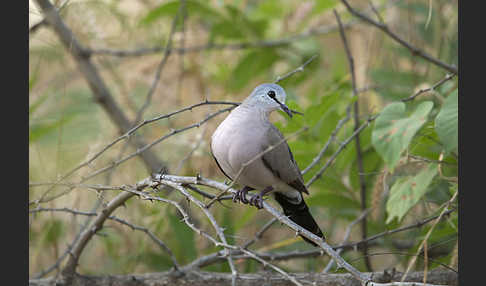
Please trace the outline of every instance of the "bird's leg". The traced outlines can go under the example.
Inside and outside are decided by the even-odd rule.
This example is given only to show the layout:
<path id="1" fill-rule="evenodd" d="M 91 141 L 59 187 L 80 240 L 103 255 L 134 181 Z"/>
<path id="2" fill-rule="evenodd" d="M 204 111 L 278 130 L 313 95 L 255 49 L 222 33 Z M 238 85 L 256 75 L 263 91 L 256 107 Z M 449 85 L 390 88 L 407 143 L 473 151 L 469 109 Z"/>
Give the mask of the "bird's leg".
<path id="1" fill-rule="evenodd" d="M 273 186 L 268 186 L 259 193 L 255 195 L 253 195 L 250 199 L 250 205 L 253 205 L 259 209 L 263 208 L 263 196 L 270 192 L 274 189 Z"/>
<path id="2" fill-rule="evenodd" d="M 248 192 L 249 191 L 254 190 L 253 188 L 246 186 L 245 185 L 242 189 L 238 190 L 234 196 L 233 197 L 233 202 L 237 202 L 240 201 L 245 204 L 248 204 L 248 200 L 246 200 L 246 195 Z"/>

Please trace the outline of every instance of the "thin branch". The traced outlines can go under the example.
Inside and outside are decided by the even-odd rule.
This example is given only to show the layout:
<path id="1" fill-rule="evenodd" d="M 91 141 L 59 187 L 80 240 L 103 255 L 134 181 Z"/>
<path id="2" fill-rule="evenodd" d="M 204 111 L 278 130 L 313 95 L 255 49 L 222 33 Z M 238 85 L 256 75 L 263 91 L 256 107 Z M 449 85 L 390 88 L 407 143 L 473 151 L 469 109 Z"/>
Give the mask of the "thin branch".
<path id="1" fill-rule="evenodd" d="M 213 50 L 237 50 L 255 48 L 266 48 L 284 46 L 291 44 L 298 40 L 308 38 L 306 37 L 328 34 L 337 30 L 337 25 L 327 25 L 309 29 L 304 32 L 298 34 L 283 38 L 271 40 L 264 40 L 251 42 L 229 43 L 209 43 L 202 45 L 198 45 L 190 47 L 181 47 L 177 48 L 173 47 L 169 49 L 165 46 L 159 46 L 148 48 L 141 48 L 130 50 L 98 49 L 92 49 L 88 52 L 93 55 L 107 55 L 119 57 L 131 57 L 148 55 L 168 50 L 174 53 L 180 54 L 195 53 Z M 345 24 L 346 29 L 358 22 L 356 21 L 350 21 Z"/>
<path id="2" fill-rule="evenodd" d="M 433 57 L 424 51 L 412 45 L 396 34 L 397 33 L 392 32 L 386 24 L 377 22 L 366 15 L 358 11 L 351 7 L 347 0 L 340 0 L 346 7 L 349 12 L 355 16 L 363 21 L 376 27 L 381 30 L 390 37 L 397 42 L 406 48 L 411 51 L 414 56 L 418 56 L 430 62 L 435 65 L 447 70 L 448 71 L 455 74 L 458 74 L 458 70 L 456 66 L 445 63 Z"/>
<path id="3" fill-rule="evenodd" d="M 71 255 L 69 257 L 65 267 L 63 268 L 62 273 L 63 278 L 67 279 L 68 283 L 72 278 L 74 274 L 80 256 L 85 247 L 94 235 L 96 233 L 101 229 L 105 221 L 110 215 L 110 214 L 120 206 L 124 204 L 126 200 L 127 200 L 134 195 L 130 193 L 120 193 L 104 207 L 95 219 L 91 222 L 89 227 L 84 230 L 81 234 L 79 240 L 75 243 L 70 252 Z"/>
<path id="4" fill-rule="evenodd" d="M 382 17 L 374 5 L 372 1 L 373 0 L 369 0 L 369 5 L 373 12 L 377 17 L 380 22 L 380 23 L 384 23 L 384 21 Z"/>
<path id="5" fill-rule="evenodd" d="M 198 128 L 214 117 L 225 112 L 230 111 L 233 107 L 225 108 L 210 114 L 200 121 L 191 125 L 178 129 L 173 130 L 167 134 L 148 144 L 139 149 L 135 152 L 124 157 L 118 160 L 113 162 L 109 165 L 99 169 L 83 177 L 83 181 L 87 180 L 121 164 L 122 163 L 136 156 L 141 153 L 146 152 L 150 148 L 171 137 L 175 135 L 186 131 L 194 128 Z"/>
<path id="6" fill-rule="evenodd" d="M 339 30 L 347 56 L 351 76 L 352 86 L 353 95 L 356 99 L 354 103 L 354 111 L 353 115 L 354 123 L 354 132 L 358 129 L 360 125 L 359 118 L 359 101 L 357 89 L 355 70 L 354 64 L 354 60 L 350 49 L 348 43 L 341 20 L 338 14 L 335 9 L 333 11 L 339 26 Z M 360 186 L 360 195 L 361 209 L 364 213 L 366 209 L 366 184 L 364 175 L 363 160 L 363 156 L 361 148 L 360 137 L 358 133 L 354 138 L 355 142 L 356 151 L 357 155 L 356 158 L 359 175 L 358 173 L 358 177 Z M 367 256 L 368 248 L 366 244 L 364 244 L 362 249 L 365 260 L 366 269 L 370 272 L 373 271 L 369 257 Z M 365 216 L 361 221 L 361 230 L 362 238 L 365 239 L 367 235 L 367 221 Z"/>
<path id="7" fill-rule="evenodd" d="M 358 223 L 367 216 L 370 211 L 370 209 L 366 209 L 368 210 L 363 211 L 360 215 L 347 226 L 346 230 L 342 243 L 346 243 L 349 238 L 353 226 Z M 334 263 L 334 260 L 330 260 L 326 267 L 325 267 L 321 273 L 327 273 L 332 267 Z M 343 249 L 341 248 L 337 250 L 337 253 L 340 254 Z"/>
<path id="8" fill-rule="evenodd" d="M 305 39 L 309 37 L 325 35 L 334 32 L 338 30 L 338 26 L 334 24 L 330 24 L 311 28 L 301 33 L 277 39 L 269 39 L 251 42 L 227 43 L 216 43 L 210 42 L 206 44 L 189 47 L 171 47 L 169 50 L 173 53 L 179 54 L 196 53 L 208 51 L 229 50 L 236 50 L 256 48 L 269 48 L 289 45 L 294 43 L 299 40 Z M 166 46 L 157 46 L 153 47 L 146 47 L 128 50 L 119 50 L 106 48 L 100 49 L 90 49 L 86 51 L 90 55 L 105 55 L 119 57 L 134 57 L 155 54 L 166 51 L 169 48 Z M 359 23 L 357 20 L 351 20 L 342 25 L 347 29 Z M 378 8 L 378 9 L 391 7 L 399 1 L 395 0 L 393 1 L 389 1 Z M 373 8 L 377 9 L 376 7 L 371 7 L 365 11 L 373 13 Z"/>
<path id="9" fill-rule="evenodd" d="M 136 125 L 140 121 L 143 116 L 143 114 L 146 109 L 150 104 L 154 93 L 156 89 L 161 77 L 162 71 L 168 59 L 171 54 L 172 43 L 176 28 L 178 20 L 182 13 L 185 8 L 185 1 L 181 0 L 181 4 L 176 14 L 173 19 L 170 30 L 167 43 L 167 49 L 164 50 L 163 56 L 157 68 L 154 79 L 146 97 L 145 102 L 137 113 L 134 122 Z"/>
<path id="10" fill-rule="evenodd" d="M 211 213 L 205 205 L 187 192 L 180 184 L 169 182 L 165 182 L 166 185 L 178 190 L 182 194 L 189 200 L 197 205 L 202 211 L 206 216 L 211 223 L 217 234 L 223 244 L 227 244 L 226 238 L 221 227 L 220 227 Z M 232 285 L 235 285 L 236 277 L 238 273 L 234 264 L 233 259 L 228 249 L 225 248 L 224 254 L 227 255 L 227 260 L 231 270 L 232 276 Z"/>
<path id="11" fill-rule="evenodd" d="M 178 270 L 180 267 L 173 253 L 168 246 L 151 231 L 147 228 L 140 226 L 135 225 L 115 216 L 108 216 L 107 219 L 112 220 L 129 227 L 133 230 L 136 230 L 144 232 L 147 235 L 161 248 L 168 254 L 173 263 L 175 270 Z M 97 216 L 100 214 L 96 212 L 91 212 L 81 211 L 73 209 L 67 208 L 39 208 L 41 207 L 29 210 L 29 213 L 46 212 L 66 212 L 75 215 L 93 216 Z"/>
<path id="12" fill-rule="evenodd" d="M 131 124 L 127 117 L 122 110 L 113 97 L 94 64 L 90 60 L 87 50 L 78 40 L 69 28 L 65 24 L 60 17 L 55 7 L 51 4 L 49 0 L 36 0 L 44 15 L 46 20 L 60 39 L 64 46 L 72 56 L 78 65 L 80 71 L 83 75 L 89 86 L 97 103 L 105 110 L 112 121 L 118 128 L 121 134 L 130 129 Z M 163 163 L 156 154 L 149 152 L 140 155 L 142 159 L 149 169 L 153 171 L 159 170 Z M 142 138 L 136 137 L 132 141 L 136 148 L 146 145 Z"/>
<path id="13" fill-rule="evenodd" d="M 80 71 L 83 75 L 91 90 L 95 100 L 106 112 L 112 121 L 117 127 L 121 134 L 130 128 L 130 123 L 127 117 L 124 113 L 111 94 L 108 88 L 99 73 L 97 68 L 91 61 L 88 54 L 86 53 L 87 49 L 81 44 L 69 28 L 64 23 L 55 7 L 51 4 L 49 0 L 35 0 L 42 11 L 45 20 L 55 32 L 64 46 L 76 62 Z M 149 170 L 154 171 L 158 170 L 166 164 L 154 153 L 150 151 L 141 154 L 141 159 Z M 143 139 L 136 135 L 131 143 L 137 148 L 146 145 Z M 43 195 L 35 202 L 38 203 L 44 199 L 54 188 L 50 188 L 43 193 Z M 57 181 L 62 181 L 63 176 Z M 63 192 L 67 194 L 70 190 Z"/>
<path id="14" fill-rule="evenodd" d="M 260 230 L 256 232 L 254 237 L 243 244 L 242 247 L 246 249 L 247 248 L 254 243 L 260 239 L 263 235 L 277 220 L 276 218 L 273 218 L 265 224 Z"/>
<path id="15" fill-rule="evenodd" d="M 415 228 L 418 228 L 432 221 L 436 221 L 439 217 L 441 220 L 444 216 L 448 215 L 456 210 L 455 208 L 446 211 L 442 216 L 440 215 L 434 216 L 415 223 L 400 227 L 392 230 L 388 230 L 374 235 L 366 238 L 367 239 L 363 240 L 357 242 L 339 245 L 335 247 L 335 249 L 344 248 L 354 248 L 358 247 L 363 243 L 367 243 L 369 242 L 385 236 L 404 231 Z"/>
<path id="16" fill-rule="evenodd" d="M 282 76 L 278 76 L 274 83 L 277 83 L 286 79 L 299 72 L 303 72 L 305 67 L 313 61 L 313 60 L 319 55 L 315 54 L 300 66 L 292 71 L 291 71 L 286 74 Z"/>
<path id="17" fill-rule="evenodd" d="M 357 129 L 345 140 L 340 144 L 338 148 L 335 152 L 328 160 L 322 168 L 306 183 L 306 187 L 308 187 L 313 184 L 316 180 L 320 178 L 324 172 L 331 164 L 334 160 L 339 154 L 346 146 L 348 144 L 365 128 L 379 115 L 377 114 L 375 115 L 370 117 Z"/>
<path id="18" fill-rule="evenodd" d="M 417 256 L 414 256 L 409 263 L 405 272 L 401 280 L 402 281 L 404 281 L 409 272 L 416 261 L 416 259 L 418 255 L 422 250 L 425 244 L 432 233 L 435 227 L 442 218 L 449 210 L 448 208 L 456 198 L 458 194 L 458 191 L 456 191 L 449 201 L 446 202 L 444 207 L 439 216 L 435 219 L 433 224 L 432 226 L 427 233 L 424 239 L 417 250 L 416 254 Z"/>
<path id="19" fill-rule="evenodd" d="M 321 161 L 325 153 L 328 149 L 330 145 L 336 138 L 337 134 L 344 125 L 350 118 L 351 105 L 349 105 L 346 109 L 346 115 L 344 118 L 340 119 L 328 140 L 324 145 L 322 149 L 319 152 L 317 156 L 313 158 L 312 162 L 301 172 L 303 176 L 305 174 L 317 164 Z"/>
<path id="20" fill-rule="evenodd" d="M 344 243 L 331 247 L 340 253 L 340 250 L 351 249 L 357 250 L 360 249 L 363 243 L 371 244 L 373 241 L 386 236 L 416 228 L 419 228 L 428 223 L 437 219 L 440 215 L 436 215 L 418 222 L 390 230 L 385 231 L 366 238 L 365 240 L 349 243 Z M 315 250 L 303 251 L 293 251 L 281 253 L 259 253 L 258 255 L 263 258 L 272 260 L 285 260 L 310 257 L 322 256 L 324 253 L 320 248 Z M 214 253 L 198 259 L 191 263 L 189 268 L 194 267 L 201 267 L 209 265 L 222 260 L 217 253 Z M 237 256 L 242 253 L 236 252 L 234 254 L 236 259 L 244 259 L 249 257 L 243 256 Z M 442 218 L 457 210 L 453 208 L 445 212 Z"/>
<path id="21" fill-rule="evenodd" d="M 363 282 L 369 281 L 369 277 L 368 277 L 349 264 L 338 255 L 323 239 L 303 228 L 289 219 L 289 218 L 278 211 L 265 201 L 263 201 L 263 208 L 273 216 L 277 218 L 281 222 L 292 229 L 298 234 L 304 236 L 315 243 L 334 259 L 339 267 L 343 267 L 357 279 Z M 225 184 L 213 181 L 200 177 L 189 177 L 165 175 L 156 175 L 156 180 L 165 185 L 168 181 L 181 184 L 200 184 L 216 188 L 223 191 L 229 188 Z M 229 189 L 229 192 L 235 194 L 237 190 Z"/>
<path id="22" fill-rule="evenodd" d="M 421 89 L 416 92 L 412 95 L 411 96 L 401 100 L 403 102 L 405 102 L 413 100 L 418 96 L 424 93 L 432 91 L 446 82 L 453 78 L 457 74 L 447 74 L 445 77 L 438 82 L 436 83 L 432 86 L 428 88 Z"/>

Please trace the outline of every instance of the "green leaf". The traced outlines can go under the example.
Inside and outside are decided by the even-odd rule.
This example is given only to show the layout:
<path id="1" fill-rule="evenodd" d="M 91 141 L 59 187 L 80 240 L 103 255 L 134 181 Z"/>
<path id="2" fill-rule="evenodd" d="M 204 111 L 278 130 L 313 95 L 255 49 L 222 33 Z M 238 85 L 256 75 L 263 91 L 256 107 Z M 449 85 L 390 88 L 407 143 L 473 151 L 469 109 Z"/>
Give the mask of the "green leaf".
<path id="1" fill-rule="evenodd" d="M 435 120 L 435 128 L 440 140 L 444 144 L 446 152 L 452 151 L 457 149 L 458 143 L 458 95 L 457 91 L 446 98 L 442 107 Z"/>
<path id="2" fill-rule="evenodd" d="M 172 16 L 176 14 L 179 9 L 180 1 L 172 1 L 163 4 L 153 9 L 144 17 L 140 20 L 140 24 L 144 25 L 148 25 L 161 18 L 168 16 Z M 214 21 L 222 18 L 220 13 L 206 5 L 198 1 L 193 1 L 189 0 L 184 3 L 188 17 L 192 17 L 197 15 L 204 19 Z"/>
<path id="3" fill-rule="evenodd" d="M 233 72 L 233 74 L 229 83 L 229 88 L 233 91 L 237 91 L 241 89 L 253 78 L 267 70 L 279 59 L 279 55 L 272 49 L 258 49 L 260 50 L 250 52 L 239 61 Z"/>
<path id="4" fill-rule="evenodd" d="M 393 185 L 390 191 L 390 196 L 386 205 L 386 209 L 388 216 L 386 223 L 390 223 L 395 216 L 400 221 L 403 217 L 422 197 L 428 189 L 428 187 L 437 173 L 438 172 L 436 164 L 429 164 L 428 167 L 423 169 L 420 173 L 415 176 L 410 176 L 398 179 Z"/>
<path id="5" fill-rule="evenodd" d="M 383 110 L 376 120 L 372 134 L 372 144 L 388 166 L 391 173 L 398 162 L 403 151 L 407 148 L 415 134 L 426 121 L 428 116 L 433 106 L 433 102 L 427 101 L 420 104 L 416 109 L 414 113 L 407 117 L 405 110 L 405 104 L 402 102 L 393 103 L 384 108 Z"/>

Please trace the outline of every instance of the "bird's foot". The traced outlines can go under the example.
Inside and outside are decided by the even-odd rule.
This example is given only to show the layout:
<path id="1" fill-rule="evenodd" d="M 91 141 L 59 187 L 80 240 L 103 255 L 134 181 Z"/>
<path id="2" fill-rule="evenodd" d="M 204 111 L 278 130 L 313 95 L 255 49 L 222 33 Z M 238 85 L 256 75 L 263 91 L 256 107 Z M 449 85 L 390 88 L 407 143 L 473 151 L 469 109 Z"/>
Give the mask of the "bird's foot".
<path id="1" fill-rule="evenodd" d="M 247 195 L 248 191 L 253 190 L 252 188 L 245 186 L 244 187 L 236 192 L 233 197 L 233 202 L 237 202 L 240 201 L 245 204 L 248 204 L 249 202 L 246 198 L 246 193 Z"/>
<path id="2" fill-rule="evenodd" d="M 273 190 L 273 186 L 269 186 L 267 187 L 259 193 L 251 197 L 250 200 L 249 204 L 254 206 L 259 209 L 262 209 L 263 207 L 263 196 L 272 191 Z"/>

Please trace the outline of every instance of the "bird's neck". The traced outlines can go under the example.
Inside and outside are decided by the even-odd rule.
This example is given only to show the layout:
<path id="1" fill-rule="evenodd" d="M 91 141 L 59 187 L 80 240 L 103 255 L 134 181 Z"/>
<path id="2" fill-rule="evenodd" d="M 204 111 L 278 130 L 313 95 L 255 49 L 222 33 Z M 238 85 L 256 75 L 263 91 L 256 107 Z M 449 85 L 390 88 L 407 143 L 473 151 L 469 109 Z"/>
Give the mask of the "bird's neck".
<path id="1" fill-rule="evenodd" d="M 269 122 L 269 117 L 270 113 L 274 110 L 267 110 L 259 107 L 244 105 L 240 105 L 234 110 L 236 114 L 235 115 L 250 119 L 251 120 L 257 120 L 265 122 Z"/>

